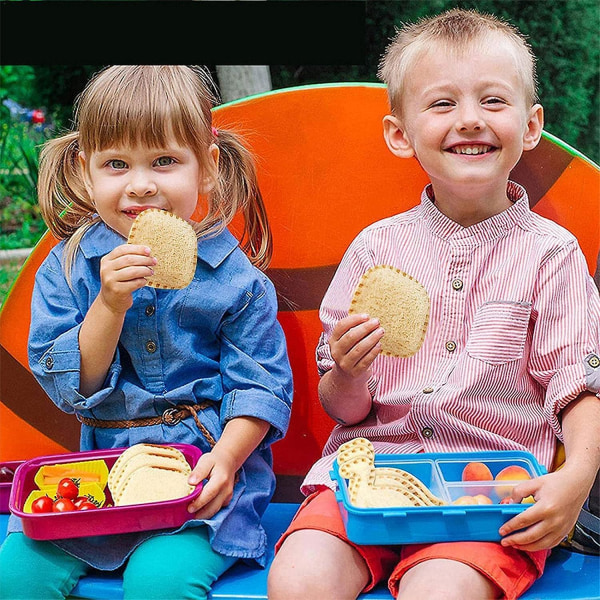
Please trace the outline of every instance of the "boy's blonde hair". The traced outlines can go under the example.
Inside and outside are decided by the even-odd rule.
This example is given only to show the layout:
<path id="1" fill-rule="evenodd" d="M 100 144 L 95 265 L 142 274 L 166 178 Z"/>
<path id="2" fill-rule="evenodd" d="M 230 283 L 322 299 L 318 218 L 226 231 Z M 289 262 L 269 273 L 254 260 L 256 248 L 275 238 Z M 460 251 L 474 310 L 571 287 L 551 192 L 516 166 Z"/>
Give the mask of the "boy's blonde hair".
<path id="1" fill-rule="evenodd" d="M 268 265 L 272 252 L 272 240 L 265 209 L 257 182 L 253 158 L 237 133 L 220 129 L 216 138 L 212 128 L 212 109 L 218 101 L 215 87 L 209 73 L 201 67 L 176 65 L 127 65 L 109 67 L 94 75 L 76 101 L 75 131 L 45 143 L 41 151 L 38 196 L 41 212 L 52 234 L 59 239 L 66 239 L 65 266 L 68 274 L 79 243 L 85 232 L 99 218 L 84 186 L 78 155 L 80 151 L 88 154 L 115 146 L 141 144 L 156 147 L 163 146 L 172 135 L 180 145 L 191 148 L 198 158 L 202 172 L 214 179 L 215 186 L 208 196 L 208 213 L 195 227 L 198 236 L 215 235 L 224 229 L 240 210 L 245 217 L 245 228 L 242 238 L 243 246 L 253 263 L 262 269 Z M 220 152 L 218 171 L 209 159 L 209 145 L 217 142 Z"/>
<path id="2" fill-rule="evenodd" d="M 386 49 L 379 65 L 378 76 L 387 85 L 389 102 L 393 113 L 399 116 L 401 112 L 402 97 L 407 73 L 415 64 L 421 54 L 429 49 L 432 44 L 437 43 L 450 52 L 463 52 L 472 46 L 474 42 L 482 42 L 492 34 L 501 34 L 514 46 L 518 72 L 524 88 L 527 103 L 531 107 L 537 100 L 535 62 L 535 57 L 529 44 L 517 28 L 493 15 L 480 13 L 474 10 L 452 9 L 434 17 L 422 19 L 412 24 L 407 24 L 396 30 L 396 34 Z"/>

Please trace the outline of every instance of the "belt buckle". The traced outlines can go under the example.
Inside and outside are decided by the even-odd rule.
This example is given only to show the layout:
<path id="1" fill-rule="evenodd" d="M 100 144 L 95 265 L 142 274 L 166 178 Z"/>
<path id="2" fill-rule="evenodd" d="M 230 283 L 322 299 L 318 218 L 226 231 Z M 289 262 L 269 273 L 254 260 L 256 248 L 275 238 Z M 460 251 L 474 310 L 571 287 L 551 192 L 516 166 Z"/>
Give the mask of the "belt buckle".
<path id="1" fill-rule="evenodd" d="M 181 422 L 182 418 L 179 414 L 179 409 L 173 407 L 166 409 L 163 413 L 161 417 L 163 424 L 167 425 L 172 426 L 176 425 Z"/>

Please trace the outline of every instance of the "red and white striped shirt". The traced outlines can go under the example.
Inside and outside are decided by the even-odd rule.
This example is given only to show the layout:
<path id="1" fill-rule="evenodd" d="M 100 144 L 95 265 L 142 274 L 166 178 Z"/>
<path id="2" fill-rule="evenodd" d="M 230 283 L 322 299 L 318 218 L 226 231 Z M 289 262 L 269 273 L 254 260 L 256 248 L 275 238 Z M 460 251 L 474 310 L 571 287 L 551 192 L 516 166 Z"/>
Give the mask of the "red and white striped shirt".
<path id="1" fill-rule="evenodd" d="M 600 386 L 600 299 L 575 236 L 562 227 L 532 212 L 524 188 L 509 181 L 508 193 L 513 205 L 501 213 L 465 229 L 435 208 L 431 186 L 425 188 L 419 206 L 366 227 L 349 246 L 321 304 L 322 334 L 316 352 L 318 368 L 321 375 L 334 366 L 327 341 L 336 322 L 346 316 L 355 289 L 362 274 L 374 265 L 389 264 L 412 276 L 427 289 L 431 303 L 428 329 L 421 349 L 410 358 L 376 357 L 369 386 L 374 399 L 371 412 L 365 420 L 353 426 L 335 426 L 324 448 L 322 458 L 311 468 L 302 485 L 304 494 L 313 491 L 318 484 L 333 487 L 329 474 L 338 445 L 360 435 L 371 440 L 377 453 L 403 453 L 502 450 L 529 450 L 543 466 L 551 467 L 558 439 L 563 438 L 558 413 L 585 389 L 597 393 Z"/>

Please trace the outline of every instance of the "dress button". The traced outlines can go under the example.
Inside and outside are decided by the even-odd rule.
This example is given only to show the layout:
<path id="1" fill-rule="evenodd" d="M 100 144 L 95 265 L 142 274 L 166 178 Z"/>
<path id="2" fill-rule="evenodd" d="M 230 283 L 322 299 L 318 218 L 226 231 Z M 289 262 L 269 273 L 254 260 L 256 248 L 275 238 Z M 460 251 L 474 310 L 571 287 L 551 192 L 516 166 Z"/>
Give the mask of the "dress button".
<path id="1" fill-rule="evenodd" d="M 463 281 L 457 278 L 452 281 L 452 286 L 454 290 L 459 291 L 463 288 Z"/>
<path id="2" fill-rule="evenodd" d="M 424 394 L 429 394 L 433 392 L 434 391 L 432 387 L 427 387 L 422 390 Z"/>
<path id="3" fill-rule="evenodd" d="M 152 305 L 148 305 L 145 310 L 145 315 L 148 317 L 150 317 L 154 315 L 155 313 L 155 307 Z"/>
<path id="4" fill-rule="evenodd" d="M 50 356 L 48 356 L 45 361 L 45 365 L 48 370 L 52 369 L 54 365 L 54 359 Z"/>
<path id="5" fill-rule="evenodd" d="M 429 427 L 426 427 L 422 429 L 421 433 L 423 437 L 428 439 L 433 437 L 434 433 L 433 429 Z"/>
<path id="6" fill-rule="evenodd" d="M 446 341 L 445 347 L 448 352 L 454 352 L 456 349 L 456 343 L 453 341 L 448 341 L 447 343 Z"/>
<path id="7" fill-rule="evenodd" d="M 589 366 L 593 368 L 597 368 L 600 364 L 600 358 L 596 355 L 592 354 L 588 359 L 588 362 Z"/>
<path id="8" fill-rule="evenodd" d="M 148 353 L 153 353 L 157 350 L 157 346 L 155 342 L 151 340 L 149 340 L 148 342 L 147 340 L 145 347 Z"/>

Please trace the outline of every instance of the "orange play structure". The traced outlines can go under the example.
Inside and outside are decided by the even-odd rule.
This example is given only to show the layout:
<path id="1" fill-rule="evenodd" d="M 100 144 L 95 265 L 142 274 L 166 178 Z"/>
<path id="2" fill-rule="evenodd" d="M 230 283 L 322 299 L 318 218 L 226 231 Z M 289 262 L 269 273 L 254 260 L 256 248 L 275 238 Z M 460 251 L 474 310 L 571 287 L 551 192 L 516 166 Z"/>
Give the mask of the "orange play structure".
<path id="1" fill-rule="evenodd" d="M 317 395 L 318 377 L 314 354 L 321 328 L 318 316 L 320 301 L 348 244 L 363 227 L 376 220 L 405 210 L 420 202 L 420 193 L 427 180 L 417 161 L 393 158 L 383 140 L 381 120 L 388 109 L 385 87 L 375 84 L 343 84 L 291 88 L 241 100 L 214 109 L 214 123 L 220 128 L 231 128 L 243 134 L 257 157 L 259 179 L 274 235 L 274 256 L 268 272 L 279 294 L 279 319 L 286 333 L 295 386 L 291 423 L 287 436 L 273 446 L 275 471 L 279 477 L 275 501 L 270 504 L 263 519 L 271 561 L 275 542 L 293 517 L 299 497 L 282 501 L 280 489 L 298 491 L 299 481 L 319 455 L 333 424 L 320 407 Z M 27 364 L 27 340 L 30 316 L 30 300 L 36 270 L 56 241 L 47 234 L 38 244 L 21 271 L 0 313 L 0 462 L 79 450 L 79 421 L 55 408 L 32 376 Z M 533 210 L 562 224 L 578 238 L 591 272 L 599 286 L 600 214 L 600 168 L 559 140 L 546 133 L 538 147 L 524 156 L 511 177 L 527 188 Z M 598 589 L 599 557 L 557 549 L 552 552 L 544 575 L 522 599 L 600 600 Z M 215 600 L 266 599 L 266 570 L 238 564 L 216 582 L 210 596 Z M 120 573 L 92 573 L 81 580 L 73 593 L 78 597 L 114 600 L 124 597 Z M 360 600 L 392 600 L 384 584 L 360 596 Z M 6 527 L 7 515 L 0 515 L 0 543 Z"/>
<path id="2" fill-rule="evenodd" d="M 215 108 L 214 119 L 218 128 L 232 128 L 245 136 L 257 157 L 259 179 L 274 234 L 274 256 L 268 272 L 279 293 L 279 319 L 286 333 L 294 375 L 295 391 L 291 425 L 287 437 L 274 445 L 275 470 L 280 475 L 302 476 L 318 456 L 333 424 L 320 407 L 317 396 L 318 375 L 313 355 L 320 331 L 318 307 L 332 275 L 350 241 L 366 224 L 417 205 L 426 177 L 415 159 L 403 160 L 393 157 L 384 144 L 381 121 L 388 108 L 384 86 L 376 84 L 343 84 L 291 88 L 245 99 Z M 0 312 L 0 462 L 79 450 L 79 425 L 74 416 L 62 413 L 48 399 L 31 374 L 27 362 L 27 342 L 30 300 L 35 272 L 55 240 L 46 234 L 25 264 Z M 557 139 L 546 133 L 537 149 L 525 154 L 512 177 L 527 187 L 533 210 L 562 224 L 578 238 L 592 274 L 598 279 L 598 257 L 600 246 L 599 167 Z"/>

